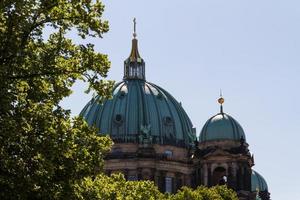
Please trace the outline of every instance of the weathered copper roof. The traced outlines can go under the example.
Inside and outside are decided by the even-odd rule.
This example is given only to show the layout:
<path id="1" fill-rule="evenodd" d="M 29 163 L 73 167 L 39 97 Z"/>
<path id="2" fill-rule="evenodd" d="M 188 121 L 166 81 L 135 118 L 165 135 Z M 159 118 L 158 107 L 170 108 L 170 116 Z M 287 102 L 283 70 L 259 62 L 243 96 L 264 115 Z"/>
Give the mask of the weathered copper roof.
<path id="1" fill-rule="evenodd" d="M 242 127 L 241 126 L 234 118 L 227 114 L 222 112 L 210 118 L 205 124 L 200 134 L 199 139 L 200 142 L 216 140 L 234 140 L 239 141 L 242 137 L 246 140 L 245 134 Z"/>
<path id="2" fill-rule="evenodd" d="M 168 92 L 156 85 L 142 80 L 133 79 L 131 80 L 125 80 L 117 84 L 116 85 L 113 92 L 113 98 L 105 101 L 103 104 L 99 104 L 99 97 L 92 99 L 84 108 L 80 114 L 85 118 L 89 125 L 96 126 L 101 134 L 108 134 L 114 139 L 119 142 L 138 142 L 139 135 L 144 134 L 148 134 L 151 138 L 152 142 L 158 144 L 168 144 L 176 146 L 187 146 L 192 143 L 195 138 L 195 135 L 192 124 L 188 116 L 182 107 Z"/>
<path id="3" fill-rule="evenodd" d="M 257 172 L 253 170 L 252 169 L 251 180 L 251 188 L 253 192 L 260 191 L 268 191 L 268 187 L 266 182 L 264 178 Z"/>

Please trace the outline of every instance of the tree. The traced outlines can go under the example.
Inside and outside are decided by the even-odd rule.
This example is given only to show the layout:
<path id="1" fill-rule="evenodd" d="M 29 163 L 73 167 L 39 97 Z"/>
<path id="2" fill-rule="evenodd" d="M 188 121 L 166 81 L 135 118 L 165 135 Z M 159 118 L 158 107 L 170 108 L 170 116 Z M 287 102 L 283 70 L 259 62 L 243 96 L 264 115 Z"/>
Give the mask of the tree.
<path id="1" fill-rule="evenodd" d="M 190 188 L 184 187 L 179 190 L 176 194 L 171 197 L 172 200 L 186 200 L 184 199 L 193 200 L 238 200 L 237 194 L 231 189 L 227 188 L 228 187 L 224 185 L 222 186 L 216 186 L 211 188 L 207 188 L 203 186 L 198 187 L 194 190 Z"/>
<path id="2" fill-rule="evenodd" d="M 126 181 L 122 174 L 114 174 L 110 177 L 103 175 L 98 175 L 95 179 L 87 178 L 81 180 L 76 183 L 75 188 L 75 193 L 74 199 L 88 199 L 103 200 L 101 199 L 109 200 L 113 200 L 117 199 L 124 200 L 238 200 L 236 193 L 231 189 L 229 189 L 225 186 L 216 186 L 211 188 L 207 188 L 202 186 L 199 187 L 194 190 L 190 188 L 186 187 L 181 188 L 176 194 L 166 194 L 160 193 L 157 187 L 150 181 Z"/>
<path id="3" fill-rule="evenodd" d="M 110 177 L 103 175 L 99 175 L 94 179 L 88 178 L 78 181 L 75 187 L 75 193 L 74 199 L 78 199 L 82 200 L 87 199 L 93 199 L 97 200 L 98 199 L 113 200 L 117 199 L 124 200 L 157 200 L 166 199 L 167 195 L 160 193 L 158 189 L 153 182 L 149 181 L 126 181 L 123 174 L 114 174 Z"/>
<path id="4" fill-rule="evenodd" d="M 103 175 L 99 175 L 94 179 L 89 178 L 85 178 L 77 182 L 75 186 L 75 193 L 74 199 L 98 199 L 113 200 L 117 199 L 124 200 L 187 200 L 238 200 L 236 193 L 233 190 L 229 189 L 225 186 L 216 186 L 211 188 L 207 188 L 202 186 L 199 187 L 194 190 L 188 187 L 184 187 L 175 194 L 165 194 L 161 193 L 155 185 L 150 181 L 126 181 L 122 174 L 114 174 L 110 177 Z"/>
<path id="5" fill-rule="evenodd" d="M 108 151 L 112 143 L 110 139 L 105 137 L 100 137 L 95 129 L 91 128 L 80 118 L 70 119 L 70 112 L 60 107 L 59 102 L 65 97 L 71 95 L 71 88 L 76 80 L 82 80 L 88 82 L 88 90 L 94 89 L 102 97 L 109 97 L 113 82 L 104 80 L 110 66 L 107 55 L 95 52 L 93 44 L 76 44 L 65 35 L 70 31 L 76 31 L 81 38 L 92 37 L 100 37 L 108 31 L 108 22 L 102 19 L 102 14 L 105 6 L 98 0 L 1 0 L 0 5 L 0 108 L 0 199 L 59 199 L 71 195 L 73 184 L 82 178 L 95 176 L 101 172 L 104 154 Z M 51 31 L 49 38 L 45 39 L 45 30 Z"/>
<path id="6" fill-rule="evenodd" d="M 176 195 L 161 194 L 151 181 L 141 181 L 127 182 L 122 175 L 105 176 L 101 173 L 103 165 L 103 159 L 113 142 L 108 138 L 99 136 L 96 129 L 89 127 L 81 117 L 70 119 L 70 111 L 61 108 L 59 102 L 65 97 L 71 94 L 71 88 L 76 80 L 82 80 L 87 82 L 89 86 L 88 90 L 94 90 L 104 98 L 110 97 L 113 82 L 104 80 L 110 66 L 107 56 L 96 52 L 92 44 L 76 44 L 65 35 L 70 31 L 77 31 L 78 35 L 83 39 L 87 37 L 102 37 L 102 34 L 108 31 L 108 22 L 102 20 L 103 4 L 97 0 L 1 0 L 0 5 L 0 128 L 0 199 L 135 199 L 139 200 L 154 199 L 193 199 L 229 199 L 233 196 L 232 192 L 220 187 L 209 189 L 201 187 L 195 190 L 184 188 Z M 43 38 L 46 25 L 50 27 L 51 33 L 48 39 Z"/>

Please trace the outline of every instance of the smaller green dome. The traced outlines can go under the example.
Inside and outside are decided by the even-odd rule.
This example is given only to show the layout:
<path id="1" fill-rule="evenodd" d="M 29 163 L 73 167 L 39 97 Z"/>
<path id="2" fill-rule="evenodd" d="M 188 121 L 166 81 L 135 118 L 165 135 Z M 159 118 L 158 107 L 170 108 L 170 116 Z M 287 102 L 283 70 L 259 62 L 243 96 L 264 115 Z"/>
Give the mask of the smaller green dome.
<path id="1" fill-rule="evenodd" d="M 251 180 L 251 188 L 252 192 L 261 191 L 268 191 L 268 187 L 266 182 L 264 178 L 257 172 L 253 170 L 252 169 Z"/>
<path id="2" fill-rule="evenodd" d="M 207 121 L 202 129 L 199 137 L 199 141 L 201 142 L 217 140 L 232 140 L 239 141 L 241 138 L 246 139 L 245 134 L 242 127 L 241 126 L 234 118 L 227 114 L 222 112 L 220 112 L 220 113 L 212 117 Z"/>

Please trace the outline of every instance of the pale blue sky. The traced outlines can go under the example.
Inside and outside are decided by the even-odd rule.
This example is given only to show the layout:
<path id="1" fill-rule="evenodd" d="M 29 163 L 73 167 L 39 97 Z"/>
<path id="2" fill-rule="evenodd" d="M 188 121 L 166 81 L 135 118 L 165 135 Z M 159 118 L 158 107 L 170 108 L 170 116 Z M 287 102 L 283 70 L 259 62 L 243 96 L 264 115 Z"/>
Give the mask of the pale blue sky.
<path id="1" fill-rule="evenodd" d="M 140 54 L 146 62 L 146 74 L 147 80 L 161 86 L 171 93 L 184 107 L 196 128 L 198 134 L 207 119 L 218 112 L 219 107 L 216 101 L 218 97 L 220 88 L 222 88 L 225 100 L 224 111 L 233 116 L 243 127 L 251 150 L 254 154 L 256 164 L 254 168 L 266 178 L 273 200 L 295 200 L 300 199 L 300 175 L 299 170 L 300 162 L 299 151 L 300 129 L 300 96 L 299 91 L 300 81 L 299 77 L 300 73 L 300 0 L 187 0 L 189 1 L 169 0 L 162 1 L 156 0 L 148 1 L 138 0 L 105 0 L 106 8 L 104 17 L 110 21 L 110 31 L 101 39 L 91 39 L 87 41 L 95 44 L 97 50 L 108 55 L 113 64 L 108 77 L 119 82 L 123 77 L 123 61 L 129 56 L 132 34 L 132 18 L 137 17 L 137 30 Z M 92 96 L 84 94 L 85 84 L 77 83 L 74 87 L 74 94 L 63 101 L 62 105 L 71 110 L 73 115 L 77 115 Z"/>

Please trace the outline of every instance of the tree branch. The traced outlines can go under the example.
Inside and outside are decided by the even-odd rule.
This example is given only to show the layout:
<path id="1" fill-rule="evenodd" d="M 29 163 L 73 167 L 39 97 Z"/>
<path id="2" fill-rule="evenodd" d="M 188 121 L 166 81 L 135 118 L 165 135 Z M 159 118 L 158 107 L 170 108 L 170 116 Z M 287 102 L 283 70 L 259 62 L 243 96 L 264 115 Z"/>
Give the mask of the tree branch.
<path id="1" fill-rule="evenodd" d="M 8 76 L 7 79 L 11 80 L 26 79 L 30 79 L 43 76 L 57 76 L 69 74 L 81 74 L 84 72 L 82 71 L 67 71 L 63 72 L 49 72 L 39 73 L 35 73 L 23 75 Z"/>

